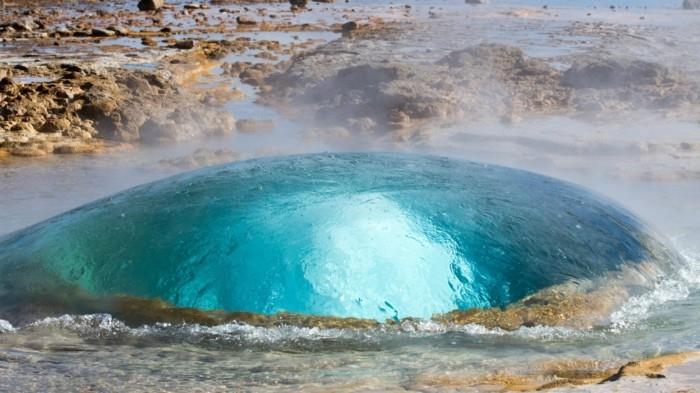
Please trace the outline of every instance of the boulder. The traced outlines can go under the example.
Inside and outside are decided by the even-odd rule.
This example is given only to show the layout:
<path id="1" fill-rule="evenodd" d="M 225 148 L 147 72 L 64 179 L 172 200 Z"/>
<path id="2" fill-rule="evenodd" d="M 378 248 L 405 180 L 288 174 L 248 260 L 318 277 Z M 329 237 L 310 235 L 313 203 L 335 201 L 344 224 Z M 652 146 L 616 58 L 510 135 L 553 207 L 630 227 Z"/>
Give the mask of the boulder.
<path id="1" fill-rule="evenodd" d="M 605 89 L 645 85 L 657 85 L 670 78 L 670 73 L 665 67 L 659 64 L 640 60 L 610 59 L 599 59 L 595 58 L 575 62 L 563 75 L 563 85 L 575 88 L 582 88 Z"/>
<path id="2" fill-rule="evenodd" d="M 264 72 L 260 70 L 253 68 L 248 68 L 241 72 L 239 76 L 242 82 L 250 85 L 257 86 L 261 84 L 264 80 L 266 76 Z"/>
<path id="3" fill-rule="evenodd" d="M 34 22 L 32 20 L 28 19 L 27 20 L 17 21 L 19 22 L 14 22 L 10 25 L 14 30 L 22 32 L 32 32 L 35 26 Z"/>
<path id="4" fill-rule="evenodd" d="M 60 27 L 55 30 L 55 34 L 56 34 L 62 37 L 65 37 L 73 35 L 73 32 L 67 28 L 65 27 Z"/>
<path id="5" fill-rule="evenodd" d="M 60 133 L 68 131 L 71 129 L 71 123 L 67 118 L 63 117 L 52 117 L 48 119 L 45 122 L 38 131 L 45 133 Z"/>
<path id="6" fill-rule="evenodd" d="M 243 119 L 236 121 L 236 129 L 241 132 L 248 133 L 256 132 L 269 131 L 273 130 L 275 126 L 274 121 L 269 120 Z"/>
<path id="7" fill-rule="evenodd" d="M 8 88 L 15 86 L 15 82 L 8 76 L 6 76 L 1 79 L 0 80 L 0 91 L 3 91 Z"/>
<path id="8" fill-rule="evenodd" d="M 116 32 L 112 30 L 106 29 L 97 28 L 93 28 L 91 31 L 91 36 L 96 37 L 111 37 L 116 35 Z"/>
<path id="9" fill-rule="evenodd" d="M 304 8 L 307 6 L 308 2 L 308 0 L 289 0 L 290 3 L 292 7 L 300 8 Z"/>
<path id="10" fill-rule="evenodd" d="M 175 48 L 185 50 L 193 49 L 194 48 L 196 44 L 194 40 L 180 40 L 182 41 L 177 41 L 174 45 Z"/>
<path id="11" fill-rule="evenodd" d="M 359 24 L 357 22 L 353 21 L 349 21 L 349 22 L 344 23 L 341 28 L 342 32 L 345 33 L 349 33 L 358 29 L 359 28 Z"/>
<path id="12" fill-rule="evenodd" d="M 175 123 L 171 120 L 155 118 L 152 118 L 145 121 L 139 130 L 139 138 L 141 142 L 148 144 L 156 144 L 176 141 L 178 139 L 175 131 L 177 128 Z"/>
<path id="13" fill-rule="evenodd" d="M 143 37 L 141 41 L 142 45 L 146 46 L 150 46 L 152 47 L 157 46 L 157 42 L 153 39 L 149 37 Z"/>
<path id="14" fill-rule="evenodd" d="M 130 31 L 126 27 L 117 25 L 118 26 L 111 26 L 106 29 L 112 31 L 116 34 L 120 36 L 124 36 L 129 35 Z"/>
<path id="15" fill-rule="evenodd" d="M 255 19 L 245 16 L 242 15 L 237 17 L 236 20 L 239 25 L 254 25 L 258 23 Z"/>
<path id="16" fill-rule="evenodd" d="M 164 5 L 164 1 L 162 0 L 140 0 L 138 4 L 138 9 L 142 11 L 156 11 L 160 9 Z"/>

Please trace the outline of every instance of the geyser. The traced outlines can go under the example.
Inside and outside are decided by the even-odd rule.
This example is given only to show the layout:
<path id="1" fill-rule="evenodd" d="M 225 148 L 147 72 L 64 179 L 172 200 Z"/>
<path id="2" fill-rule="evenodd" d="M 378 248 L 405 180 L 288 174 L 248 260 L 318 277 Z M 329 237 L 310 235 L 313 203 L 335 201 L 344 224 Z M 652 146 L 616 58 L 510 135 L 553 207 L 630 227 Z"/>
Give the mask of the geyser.
<path id="1" fill-rule="evenodd" d="M 597 277 L 641 261 L 653 260 L 664 247 L 631 215 L 602 198 L 570 184 L 523 171 L 444 158 L 389 154 L 319 154 L 248 161 L 200 170 L 136 188 L 90 204 L 11 235 L 0 241 L 0 300 L 6 306 L 37 296 L 65 296 L 62 288 L 72 287 L 94 296 L 123 294 L 161 299 L 182 307 L 263 313 L 285 311 L 308 314 L 373 318 L 429 317 L 435 313 L 475 307 L 504 306 L 538 290 L 564 281 Z"/>

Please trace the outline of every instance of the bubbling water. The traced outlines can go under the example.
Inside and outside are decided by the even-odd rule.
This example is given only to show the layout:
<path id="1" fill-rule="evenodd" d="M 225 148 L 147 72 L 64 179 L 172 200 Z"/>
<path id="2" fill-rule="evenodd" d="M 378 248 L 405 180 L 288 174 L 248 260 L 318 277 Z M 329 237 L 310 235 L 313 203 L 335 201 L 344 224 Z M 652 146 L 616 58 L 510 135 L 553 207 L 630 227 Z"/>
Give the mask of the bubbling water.
<path id="1" fill-rule="evenodd" d="M 556 284 L 599 277 L 643 261 L 661 263 L 673 256 L 634 216 L 605 199 L 573 185 L 528 172 L 437 157 L 389 154 L 318 154 L 246 161 L 206 169 L 141 186 L 93 203 L 0 239 L 0 318 L 13 321 L 14 304 L 26 303 L 29 299 L 64 296 L 68 287 L 94 296 L 127 295 L 163 300 L 180 307 L 270 314 L 282 311 L 314 315 L 378 319 L 423 318 L 453 310 L 505 306 L 537 291 Z"/>

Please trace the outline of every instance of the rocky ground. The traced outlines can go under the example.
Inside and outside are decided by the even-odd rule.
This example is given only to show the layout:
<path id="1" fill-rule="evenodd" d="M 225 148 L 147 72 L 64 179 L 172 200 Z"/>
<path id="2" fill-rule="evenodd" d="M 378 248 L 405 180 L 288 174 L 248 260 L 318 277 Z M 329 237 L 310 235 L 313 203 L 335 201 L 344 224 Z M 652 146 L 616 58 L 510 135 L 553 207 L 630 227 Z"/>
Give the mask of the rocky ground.
<path id="1" fill-rule="evenodd" d="M 0 156 L 40 156 L 48 154 L 93 153 L 118 144 L 129 143 L 160 144 L 204 137 L 230 135 L 237 129 L 234 114 L 221 108 L 228 102 L 240 99 L 245 95 L 231 83 L 236 81 L 266 89 L 262 82 L 271 73 L 286 68 L 288 59 L 321 43 L 323 39 L 300 39 L 296 34 L 311 33 L 341 34 L 343 17 L 337 15 L 337 24 L 303 16 L 311 12 L 311 7 L 291 6 L 285 2 L 264 2 L 259 6 L 251 6 L 250 2 L 216 1 L 210 3 L 142 2 L 138 6 L 128 1 L 106 2 L 96 1 L 82 2 L 34 1 L 35 9 L 23 4 L 10 4 L 0 18 L 0 37 L 5 57 L 0 63 Z M 249 132 L 271 127 L 268 123 L 243 118 L 242 132 Z M 254 39 L 245 33 L 278 33 L 286 40 Z M 382 25 L 381 20 L 373 19 L 372 26 Z M 211 69 L 216 69 L 218 78 L 211 77 Z"/>
<path id="2" fill-rule="evenodd" d="M 158 143 L 185 140 L 196 136 L 225 135 L 235 131 L 235 120 L 230 113 L 206 106 L 201 97 L 179 87 L 166 72 L 127 71 L 120 69 L 89 69 L 73 64 L 43 65 L 41 70 L 18 68 L 5 69 L 6 75 L 0 82 L 3 101 L 1 127 L 5 131 L 0 144 L 8 154 L 19 156 L 37 156 L 53 153 L 62 154 L 94 152 L 110 141 L 121 142 Z M 39 73 L 46 75 L 49 80 L 27 84 L 15 82 L 12 76 L 21 78 L 22 73 L 28 74 L 32 77 Z"/>
<path id="3" fill-rule="evenodd" d="M 451 51 L 439 59 L 415 62 L 395 61 L 383 46 L 369 48 L 357 39 L 340 39 L 299 57 L 282 73 L 272 75 L 267 81 L 271 86 L 262 97 L 262 102 L 281 107 L 294 106 L 296 113 L 310 121 L 329 127 L 342 127 L 354 132 L 389 132 L 401 139 L 438 131 L 425 124 L 458 123 L 463 125 L 485 120 L 499 120 L 506 123 L 516 123 L 524 118 L 558 115 L 594 120 L 609 119 L 632 113 L 649 112 L 696 122 L 700 121 L 700 82 L 697 77 L 655 62 L 597 52 L 577 54 L 566 59 L 571 63 L 562 69 L 547 61 L 529 56 L 519 47 L 488 42 Z M 404 32 L 383 35 L 382 39 L 396 44 L 407 41 Z"/>
<path id="4" fill-rule="evenodd" d="M 132 1 L 71 3 L 37 1 L 34 9 L 12 5 L 0 20 L 0 32 L 7 57 L 0 65 L 0 155 L 19 156 L 90 152 L 123 143 L 152 144 L 234 134 L 236 113 L 225 108 L 232 100 L 252 99 L 313 130 L 313 138 L 350 139 L 367 137 L 412 145 L 447 133 L 441 130 L 457 125 L 468 128 L 488 122 L 517 127 L 524 121 L 561 116 L 595 124 L 635 119 L 641 114 L 693 124 L 700 122 L 700 80 L 698 68 L 688 67 L 681 49 L 694 42 L 644 24 L 644 14 L 635 23 L 601 20 L 590 22 L 563 17 L 547 10 L 522 9 L 452 13 L 434 6 L 424 16 L 410 6 L 387 6 L 380 13 L 368 7 L 346 7 L 312 3 L 305 8 L 283 2 L 212 1 L 207 3 L 168 2 L 158 9 L 141 11 Z M 239 119 L 240 132 L 249 133 L 276 127 L 269 119 Z M 694 153 L 694 140 L 678 141 L 674 154 Z M 538 43 L 529 32 L 544 24 L 550 42 Z M 644 50 L 646 46 L 677 57 L 659 58 Z M 570 48 L 567 53 L 538 54 L 551 48 Z M 516 32 L 492 27 L 506 20 Z M 257 33 L 278 34 L 274 39 L 250 37 Z M 455 30 L 462 18 L 471 18 L 464 30 Z M 253 86 L 253 97 L 244 95 L 241 85 Z M 413 54 L 405 55 L 393 48 L 409 47 Z M 510 34 L 523 34 L 505 43 L 501 37 Z M 316 34 L 316 38 L 298 38 L 302 34 Z"/>

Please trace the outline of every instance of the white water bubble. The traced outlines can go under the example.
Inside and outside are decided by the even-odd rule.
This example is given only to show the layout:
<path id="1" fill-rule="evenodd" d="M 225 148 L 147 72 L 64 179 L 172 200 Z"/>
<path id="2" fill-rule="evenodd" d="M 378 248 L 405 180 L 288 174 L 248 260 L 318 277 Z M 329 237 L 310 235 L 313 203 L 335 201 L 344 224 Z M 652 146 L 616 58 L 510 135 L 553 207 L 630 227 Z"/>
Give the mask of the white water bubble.
<path id="1" fill-rule="evenodd" d="M 653 310 L 669 302 L 685 300 L 694 290 L 700 286 L 700 253 L 696 250 L 685 249 L 675 244 L 686 263 L 684 267 L 678 271 L 677 275 L 660 280 L 651 291 L 638 296 L 632 297 L 610 316 L 611 330 L 618 331 L 635 327 L 641 322 L 647 319 L 652 314 Z"/>
<path id="2" fill-rule="evenodd" d="M 15 329 L 8 321 L 0 319 L 0 334 L 3 333 L 15 332 Z"/>

